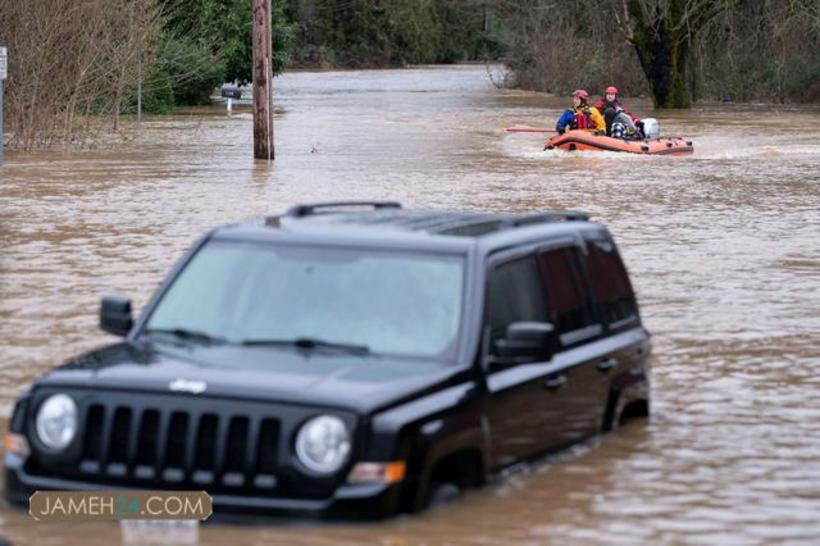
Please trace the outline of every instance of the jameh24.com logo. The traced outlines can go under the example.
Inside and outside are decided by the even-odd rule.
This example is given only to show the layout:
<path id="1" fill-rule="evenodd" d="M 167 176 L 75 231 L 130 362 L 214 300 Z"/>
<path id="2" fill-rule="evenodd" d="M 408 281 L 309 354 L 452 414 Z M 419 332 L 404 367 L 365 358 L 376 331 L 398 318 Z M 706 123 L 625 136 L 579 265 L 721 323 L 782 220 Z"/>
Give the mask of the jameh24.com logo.
<path id="1" fill-rule="evenodd" d="M 42 491 L 37 491 L 30 499 L 30 515 L 36 520 L 111 520 L 134 519 L 168 519 L 205 520 L 212 514 L 212 499 L 205 491 L 112 492 Z"/>

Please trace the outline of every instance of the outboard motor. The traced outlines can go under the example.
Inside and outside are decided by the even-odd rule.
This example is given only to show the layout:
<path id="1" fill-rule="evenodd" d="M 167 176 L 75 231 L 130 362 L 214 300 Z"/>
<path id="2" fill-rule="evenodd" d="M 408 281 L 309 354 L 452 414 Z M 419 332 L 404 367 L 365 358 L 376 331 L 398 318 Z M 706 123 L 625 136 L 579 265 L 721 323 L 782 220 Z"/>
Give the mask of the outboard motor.
<path id="1" fill-rule="evenodd" d="M 646 139 L 660 138 L 660 126 L 658 121 L 654 118 L 645 118 L 641 120 L 643 124 L 643 132 Z"/>

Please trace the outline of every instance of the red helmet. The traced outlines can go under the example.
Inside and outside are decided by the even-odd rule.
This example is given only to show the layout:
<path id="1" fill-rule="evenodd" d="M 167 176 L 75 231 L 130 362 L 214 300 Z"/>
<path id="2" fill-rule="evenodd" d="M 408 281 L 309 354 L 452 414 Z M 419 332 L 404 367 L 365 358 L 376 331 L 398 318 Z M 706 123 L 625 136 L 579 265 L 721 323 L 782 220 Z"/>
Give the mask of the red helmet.
<path id="1" fill-rule="evenodd" d="M 582 89 L 577 89 L 579 90 L 575 90 L 572 94 L 573 97 L 577 97 L 584 101 L 588 100 L 589 96 L 588 92 Z"/>
<path id="2" fill-rule="evenodd" d="M 613 94 L 617 95 L 618 94 L 618 90 L 617 88 L 613 86 L 610 86 L 605 89 L 605 94 Z"/>

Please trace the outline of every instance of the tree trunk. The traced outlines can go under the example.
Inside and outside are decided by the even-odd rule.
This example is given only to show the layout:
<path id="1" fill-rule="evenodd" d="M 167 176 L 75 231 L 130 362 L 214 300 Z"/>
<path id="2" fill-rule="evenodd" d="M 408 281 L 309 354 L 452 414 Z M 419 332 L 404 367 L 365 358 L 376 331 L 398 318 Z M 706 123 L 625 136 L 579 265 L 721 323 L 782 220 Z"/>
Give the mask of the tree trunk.
<path id="1" fill-rule="evenodd" d="M 702 50 L 692 43 L 692 49 L 690 55 L 690 60 L 688 69 L 689 77 L 689 86 L 691 97 L 693 103 L 700 100 L 702 91 L 701 86 L 701 79 L 702 75 L 701 64 L 701 60 Z"/>
<path id="2" fill-rule="evenodd" d="M 689 64 L 690 48 L 687 40 L 674 36 L 668 31 L 669 23 L 665 21 L 660 21 L 654 29 L 646 25 L 641 25 L 634 33 L 633 42 L 642 67 L 651 86 L 654 105 L 659 108 L 691 108 L 691 95 L 689 91 L 687 77 L 687 68 Z"/>

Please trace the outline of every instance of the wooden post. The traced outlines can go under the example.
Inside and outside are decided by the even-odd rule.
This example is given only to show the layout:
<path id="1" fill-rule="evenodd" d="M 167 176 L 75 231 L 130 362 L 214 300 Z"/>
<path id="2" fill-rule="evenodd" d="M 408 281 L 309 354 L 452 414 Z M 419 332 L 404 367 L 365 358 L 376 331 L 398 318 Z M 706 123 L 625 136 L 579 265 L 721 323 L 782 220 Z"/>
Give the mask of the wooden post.
<path id="1" fill-rule="evenodd" d="M 4 138 L 3 123 L 4 89 L 5 81 L 7 77 L 7 68 L 8 64 L 7 47 L 0 47 L 0 167 L 2 167 L 4 163 Z"/>
<path id="2" fill-rule="evenodd" d="M 253 60 L 254 144 L 254 157 L 258 159 L 274 160 L 274 153 L 272 97 L 272 65 L 271 0 L 253 0 L 253 25 L 252 38 Z"/>

